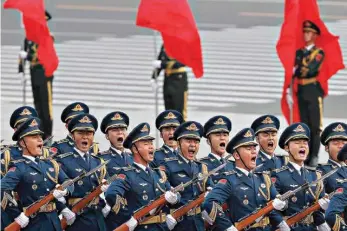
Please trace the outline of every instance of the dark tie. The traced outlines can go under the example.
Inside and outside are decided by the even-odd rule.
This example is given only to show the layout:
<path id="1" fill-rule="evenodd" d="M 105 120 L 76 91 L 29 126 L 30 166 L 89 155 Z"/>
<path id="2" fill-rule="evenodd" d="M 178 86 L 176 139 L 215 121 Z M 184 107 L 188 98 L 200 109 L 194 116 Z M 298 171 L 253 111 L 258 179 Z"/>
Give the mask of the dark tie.
<path id="1" fill-rule="evenodd" d="M 226 162 L 224 158 L 221 158 L 220 160 L 221 164 L 224 164 Z"/>
<path id="2" fill-rule="evenodd" d="M 38 157 L 35 158 L 35 163 L 38 164 L 39 164 L 40 158 Z"/>
<path id="3" fill-rule="evenodd" d="M 301 167 L 300 172 L 302 177 L 305 179 L 304 172 L 304 167 Z"/>
<path id="4" fill-rule="evenodd" d="M 88 165 L 89 163 L 89 158 L 87 153 L 85 153 L 84 158 L 85 161 Z"/>
<path id="5" fill-rule="evenodd" d="M 151 175 L 151 172 L 149 167 L 145 167 L 147 168 L 145 170 L 148 175 Z"/>

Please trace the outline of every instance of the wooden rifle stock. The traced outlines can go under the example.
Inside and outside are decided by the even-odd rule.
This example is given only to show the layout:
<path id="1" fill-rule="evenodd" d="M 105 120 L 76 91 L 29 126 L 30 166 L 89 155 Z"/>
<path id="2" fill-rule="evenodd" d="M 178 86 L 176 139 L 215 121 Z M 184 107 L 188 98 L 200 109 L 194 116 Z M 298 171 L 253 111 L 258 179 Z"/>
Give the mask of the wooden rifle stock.
<path id="1" fill-rule="evenodd" d="M 236 226 L 236 227 L 238 230 L 242 230 L 246 228 L 255 222 L 256 220 L 257 219 L 270 213 L 274 208 L 271 200 L 265 207 L 257 211 L 239 222 Z"/>
<path id="2" fill-rule="evenodd" d="M 177 219 L 176 220 L 183 216 L 187 213 L 192 209 L 202 204 L 205 198 L 205 193 L 201 193 L 199 197 L 189 203 L 184 205 L 177 209 L 171 214 L 173 218 Z"/>

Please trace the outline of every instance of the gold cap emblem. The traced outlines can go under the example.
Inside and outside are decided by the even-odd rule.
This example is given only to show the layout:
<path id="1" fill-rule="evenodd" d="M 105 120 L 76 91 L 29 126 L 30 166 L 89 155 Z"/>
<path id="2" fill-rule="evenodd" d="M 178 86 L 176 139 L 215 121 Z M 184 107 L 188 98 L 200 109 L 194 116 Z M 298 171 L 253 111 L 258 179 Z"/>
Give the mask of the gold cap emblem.
<path id="1" fill-rule="evenodd" d="M 226 124 L 224 120 L 223 121 L 223 117 L 222 119 L 221 117 L 217 119 L 214 123 L 216 125 L 225 125 Z"/>
<path id="2" fill-rule="evenodd" d="M 81 120 L 78 121 L 81 123 L 91 123 L 92 122 L 89 118 L 88 116 L 84 116 Z"/>
<path id="3" fill-rule="evenodd" d="M 78 104 L 71 110 L 74 111 L 83 111 L 83 107 L 79 104 Z"/>
<path id="4" fill-rule="evenodd" d="M 334 129 L 333 130 L 333 131 L 338 132 L 344 132 L 345 130 L 341 124 L 340 124 Z"/>
<path id="5" fill-rule="evenodd" d="M 165 119 L 176 119 L 177 117 L 171 112 L 169 112 L 166 117 L 163 118 Z"/>
<path id="6" fill-rule="evenodd" d="M 198 131 L 199 130 L 196 125 L 197 124 L 193 123 L 191 124 L 187 127 L 186 128 L 187 130 L 192 131 Z"/>
<path id="7" fill-rule="evenodd" d="M 141 130 L 139 131 L 144 132 L 149 132 L 149 129 L 147 125 L 145 124 Z"/>
<path id="8" fill-rule="evenodd" d="M 110 119 L 113 120 L 123 120 L 123 119 L 119 113 L 117 113 Z"/>
<path id="9" fill-rule="evenodd" d="M 26 108 L 24 108 L 22 112 L 19 114 L 22 116 L 29 115 L 33 114 Z"/>
<path id="10" fill-rule="evenodd" d="M 251 137 L 252 137 L 252 133 L 249 129 L 244 135 L 244 137 L 248 138 Z"/>
<path id="11" fill-rule="evenodd" d="M 296 127 L 297 128 L 292 131 L 299 132 L 305 132 L 305 129 L 300 125 L 299 125 Z"/>
<path id="12" fill-rule="evenodd" d="M 274 122 L 270 117 L 266 117 L 262 122 L 264 124 L 273 124 Z"/>
<path id="13" fill-rule="evenodd" d="M 32 120 L 31 124 L 28 126 L 33 127 L 38 126 L 38 124 L 36 120 L 34 120 L 36 119 Z"/>

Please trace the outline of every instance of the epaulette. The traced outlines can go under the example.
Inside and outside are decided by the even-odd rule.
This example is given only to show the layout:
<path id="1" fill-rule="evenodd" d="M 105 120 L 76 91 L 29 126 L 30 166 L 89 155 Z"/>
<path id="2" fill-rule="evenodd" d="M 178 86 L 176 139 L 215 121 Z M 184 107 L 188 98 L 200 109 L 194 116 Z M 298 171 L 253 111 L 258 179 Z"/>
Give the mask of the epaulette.
<path id="1" fill-rule="evenodd" d="M 19 163 L 24 162 L 27 160 L 25 159 L 19 159 L 11 161 L 11 163 L 15 164 Z"/>
<path id="2" fill-rule="evenodd" d="M 73 152 L 69 152 L 67 153 L 66 153 L 58 155 L 58 158 L 62 159 L 63 158 L 70 156 L 74 154 Z"/>
<path id="3" fill-rule="evenodd" d="M 199 159 L 198 160 L 198 161 L 209 160 L 211 159 L 207 156 Z"/>
<path id="4" fill-rule="evenodd" d="M 289 154 L 285 153 L 280 153 L 282 154 L 275 154 L 276 157 L 287 157 L 288 156 L 289 158 Z"/>
<path id="5" fill-rule="evenodd" d="M 110 151 L 108 150 L 104 150 L 106 151 L 99 152 L 99 156 L 100 155 L 110 154 Z"/>
<path id="6" fill-rule="evenodd" d="M 254 174 L 263 175 L 261 174 L 269 175 L 272 173 L 269 171 L 255 171 Z"/>
<path id="7" fill-rule="evenodd" d="M 318 166 L 332 166 L 332 164 L 330 163 L 319 163 Z"/>
<path id="8" fill-rule="evenodd" d="M 290 168 L 287 166 L 282 166 L 281 168 L 277 169 L 274 170 L 275 173 L 278 173 L 288 169 Z"/>
<path id="9" fill-rule="evenodd" d="M 312 171 L 317 171 L 316 167 L 305 166 L 305 169 Z"/>
<path id="10" fill-rule="evenodd" d="M 56 144 L 66 143 L 70 141 L 69 140 L 65 138 L 66 139 L 64 139 L 57 141 L 53 142 Z"/>
<path id="11" fill-rule="evenodd" d="M 176 157 L 172 157 L 168 158 L 164 158 L 164 160 L 165 162 L 170 161 L 176 161 L 179 159 Z"/>
<path id="12" fill-rule="evenodd" d="M 222 173 L 227 176 L 230 175 L 234 174 L 237 172 L 233 170 L 230 171 L 224 172 Z"/>

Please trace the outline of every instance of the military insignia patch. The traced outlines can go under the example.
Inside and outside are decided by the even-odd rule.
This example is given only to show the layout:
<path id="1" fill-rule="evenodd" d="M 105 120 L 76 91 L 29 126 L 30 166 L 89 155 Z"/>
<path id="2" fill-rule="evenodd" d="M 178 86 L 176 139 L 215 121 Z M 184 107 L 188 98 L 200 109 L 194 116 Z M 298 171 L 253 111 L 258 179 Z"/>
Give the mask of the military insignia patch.
<path id="1" fill-rule="evenodd" d="M 142 199 L 143 197 L 143 200 L 148 200 L 148 195 L 144 194 L 146 195 L 143 195 Z"/>
<path id="2" fill-rule="evenodd" d="M 261 188 L 266 188 L 266 186 L 263 182 L 261 185 Z"/>
<path id="3" fill-rule="evenodd" d="M 78 183 L 78 185 L 81 185 L 79 186 L 83 185 L 83 181 L 81 180 L 79 180 Z"/>
<path id="4" fill-rule="evenodd" d="M 244 135 L 244 137 L 248 138 L 246 137 L 252 137 L 252 134 L 250 130 L 248 130 Z"/>
<path id="5" fill-rule="evenodd" d="M 243 202 L 244 205 L 248 205 L 249 203 L 248 199 L 244 199 Z"/>
<path id="6" fill-rule="evenodd" d="M 345 130 L 341 124 L 340 124 L 335 128 L 332 130 L 335 132 L 344 132 Z"/>
<path id="7" fill-rule="evenodd" d="M 51 152 L 55 154 L 56 154 L 58 150 L 56 149 L 58 148 L 52 147 L 48 150 Z"/>
<path id="8" fill-rule="evenodd" d="M 19 115 L 23 116 L 27 115 L 31 115 L 32 114 L 26 107 Z"/>
<path id="9" fill-rule="evenodd" d="M 37 190 L 38 186 L 35 184 L 33 184 L 32 187 L 33 190 Z"/>
<path id="10" fill-rule="evenodd" d="M 159 168 L 160 170 L 165 172 L 166 170 L 165 166 L 160 166 Z"/>
<path id="11" fill-rule="evenodd" d="M 10 172 L 14 172 L 16 169 L 16 167 L 12 167 L 7 171 Z"/>
<path id="12" fill-rule="evenodd" d="M 276 183 L 277 180 L 276 177 L 271 177 L 271 180 L 273 184 Z"/>
<path id="13" fill-rule="evenodd" d="M 270 117 L 266 117 L 262 122 L 264 124 L 273 124 L 274 122 Z"/>
<path id="14" fill-rule="evenodd" d="M 54 172 L 54 168 L 50 168 L 48 169 L 50 172 Z"/>
<path id="15" fill-rule="evenodd" d="M 297 132 L 305 132 L 305 130 L 300 124 L 292 131 Z"/>
<path id="16" fill-rule="evenodd" d="M 292 202 L 296 203 L 297 201 L 297 197 L 295 196 L 292 197 Z"/>
<path id="17" fill-rule="evenodd" d="M 341 194 L 345 191 L 344 190 L 343 188 L 338 188 L 337 190 L 336 188 L 335 194 Z"/>
<path id="18" fill-rule="evenodd" d="M 110 119 L 114 121 L 115 120 L 123 120 L 123 119 L 119 113 L 117 113 Z"/>
<path id="19" fill-rule="evenodd" d="M 124 180 L 126 177 L 127 176 L 123 174 L 119 174 L 117 177 L 117 179 L 121 179 Z"/>
<path id="20" fill-rule="evenodd" d="M 84 116 L 81 120 L 78 121 L 81 123 L 91 123 L 92 122 L 89 118 L 88 116 Z"/>
<path id="21" fill-rule="evenodd" d="M 79 104 L 78 104 L 71 110 L 74 111 L 83 111 L 83 107 Z"/>
<path id="22" fill-rule="evenodd" d="M 188 127 L 186 127 L 187 130 L 192 131 L 198 131 L 199 130 L 196 125 L 195 123 L 191 123 Z"/>
<path id="23" fill-rule="evenodd" d="M 141 128 L 141 132 L 149 132 L 149 129 L 147 125 L 144 125 L 142 129 Z"/>
<path id="24" fill-rule="evenodd" d="M 144 187 L 148 184 L 146 183 L 140 183 L 138 184 Z"/>
<path id="25" fill-rule="evenodd" d="M 164 119 L 176 119 L 177 117 L 171 112 L 170 111 L 167 115 L 167 116 L 164 117 Z"/>
<path id="26" fill-rule="evenodd" d="M 321 61 L 322 57 L 322 55 L 321 54 L 317 54 L 315 58 L 317 62 L 318 60 L 318 62 Z"/>
<path id="27" fill-rule="evenodd" d="M 218 184 L 224 184 L 224 186 L 227 182 L 227 180 L 225 179 L 220 179 L 218 182 Z"/>
<path id="28" fill-rule="evenodd" d="M 224 118 L 219 118 L 213 123 L 216 125 L 225 125 L 226 124 L 224 120 L 222 119 Z"/>
<path id="29" fill-rule="evenodd" d="M 28 126 L 33 127 L 38 126 L 38 124 L 36 120 L 34 120 L 36 119 L 32 120 L 31 124 Z"/>

